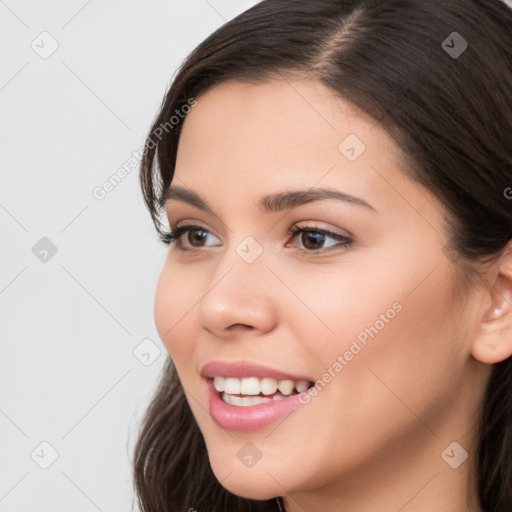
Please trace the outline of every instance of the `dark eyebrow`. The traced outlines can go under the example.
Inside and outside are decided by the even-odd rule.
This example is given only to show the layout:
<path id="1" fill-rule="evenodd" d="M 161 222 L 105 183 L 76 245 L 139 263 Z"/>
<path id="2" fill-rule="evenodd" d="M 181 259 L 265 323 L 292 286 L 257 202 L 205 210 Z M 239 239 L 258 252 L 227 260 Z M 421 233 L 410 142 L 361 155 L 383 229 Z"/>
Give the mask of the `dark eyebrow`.
<path id="1" fill-rule="evenodd" d="M 263 197 L 258 204 L 259 208 L 266 212 L 277 212 L 288 209 L 292 209 L 311 202 L 329 199 L 333 199 L 349 203 L 367 208 L 376 212 L 375 208 L 363 199 L 337 190 L 326 188 L 316 189 L 302 190 L 272 194 Z M 185 188 L 174 186 L 170 186 L 166 192 L 163 199 L 164 204 L 171 200 L 181 201 L 192 205 L 203 211 L 213 214 L 214 213 L 208 204 L 195 193 Z"/>

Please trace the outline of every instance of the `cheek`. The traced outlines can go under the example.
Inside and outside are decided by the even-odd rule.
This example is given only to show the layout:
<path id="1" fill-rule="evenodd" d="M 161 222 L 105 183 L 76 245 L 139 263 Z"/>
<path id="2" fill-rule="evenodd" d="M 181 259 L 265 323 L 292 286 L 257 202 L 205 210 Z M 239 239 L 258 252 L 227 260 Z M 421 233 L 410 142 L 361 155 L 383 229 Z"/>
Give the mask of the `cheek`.
<path id="1" fill-rule="evenodd" d="M 346 266 L 316 270 L 310 281 L 303 271 L 300 278 L 290 273 L 288 282 L 302 300 L 303 304 L 296 303 L 294 317 L 301 327 L 297 331 L 297 339 L 301 339 L 300 332 L 313 332 L 316 328 L 316 334 L 303 337 L 315 345 L 315 349 L 331 356 L 348 351 L 355 340 L 361 348 L 360 354 L 371 359 L 373 353 L 382 358 L 379 348 L 385 349 L 392 358 L 402 360 L 415 354 L 439 356 L 439 351 L 450 352 L 459 346 L 456 323 L 460 323 L 461 313 L 453 299 L 453 286 L 449 263 L 441 255 L 431 251 L 429 255 L 416 254 L 409 260 L 387 255 L 357 262 L 347 261 Z"/>
<path id="2" fill-rule="evenodd" d="M 282 317 L 294 332 L 293 338 L 298 346 L 306 346 L 308 353 L 308 360 L 315 361 L 317 375 L 322 373 L 337 360 L 337 355 L 342 355 L 353 347 L 353 351 L 363 356 L 363 350 L 375 336 L 382 337 L 403 313 L 404 287 L 401 280 L 406 281 L 407 277 L 401 276 L 392 282 L 385 276 L 379 268 L 353 261 L 348 261 L 342 265 L 336 266 L 331 265 L 319 266 L 311 270 L 306 268 L 279 269 L 279 275 L 296 297 L 285 290 L 276 308 L 282 312 Z M 360 345 L 359 349 L 353 344 L 354 340 Z M 354 354 L 348 354 L 348 358 L 355 359 Z"/>
<path id="3" fill-rule="evenodd" d="M 360 425 L 375 421 L 392 424 L 413 418 L 401 400 L 414 410 L 423 410 L 428 417 L 440 402 L 447 404 L 450 398 L 448 390 L 456 388 L 468 356 L 463 337 L 458 328 L 461 316 L 452 298 L 453 285 L 447 262 L 432 255 L 423 262 L 416 256 L 414 265 L 397 264 L 398 259 L 367 267 L 362 264 L 357 272 L 349 264 L 346 269 L 317 271 L 310 281 L 303 272 L 300 278 L 289 273 L 286 282 L 303 301 L 290 301 L 283 317 L 293 319 L 294 338 L 306 346 L 311 369 L 321 381 L 319 394 L 329 394 L 334 403 L 342 403 L 344 409 L 353 412 L 352 419 L 344 416 L 341 420 L 347 427 L 350 422 L 356 432 Z"/>
<path id="4" fill-rule="evenodd" d="M 175 272 L 170 264 L 166 263 L 159 278 L 154 301 L 154 315 L 155 323 L 159 336 L 171 357 L 175 363 L 185 359 L 190 360 L 187 356 L 193 349 L 193 343 L 194 337 L 192 332 L 194 313 L 193 307 L 197 303 L 198 298 L 194 288 L 194 280 L 187 277 L 186 273 Z M 186 336 L 188 343 L 182 343 Z"/>

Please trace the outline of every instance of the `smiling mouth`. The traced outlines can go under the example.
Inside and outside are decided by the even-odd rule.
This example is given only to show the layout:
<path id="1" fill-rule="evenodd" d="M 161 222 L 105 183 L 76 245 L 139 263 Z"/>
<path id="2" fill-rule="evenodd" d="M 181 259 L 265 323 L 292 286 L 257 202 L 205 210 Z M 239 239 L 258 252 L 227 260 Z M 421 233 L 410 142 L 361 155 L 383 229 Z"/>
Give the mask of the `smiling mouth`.
<path id="1" fill-rule="evenodd" d="M 261 378 L 255 377 L 249 377 L 240 379 L 233 377 L 225 377 L 217 376 L 212 379 L 215 388 L 222 401 L 230 405 L 239 406 L 250 406 L 279 401 L 306 391 L 315 384 L 310 381 L 294 381 L 287 379 L 279 380 L 268 377 Z"/>

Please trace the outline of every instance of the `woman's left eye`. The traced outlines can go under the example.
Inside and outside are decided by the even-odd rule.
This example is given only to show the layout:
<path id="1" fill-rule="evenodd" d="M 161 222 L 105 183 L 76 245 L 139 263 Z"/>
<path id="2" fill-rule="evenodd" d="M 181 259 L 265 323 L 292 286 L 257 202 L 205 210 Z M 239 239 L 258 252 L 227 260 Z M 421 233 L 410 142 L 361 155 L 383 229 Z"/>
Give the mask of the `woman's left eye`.
<path id="1" fill-rule="evenodd" d="M 353 242 L 353 240 L 343 235 L 315 227 L 302 227 L 294 226 L 288 230 L 287 234 L 295 238 L 298 234 L 303 235 L 299 239 L 302 243 L 302 247 L 298 248 L 303 252 L 316 254 L 317 253 L 329 252 L 331 249 L 325 250 L 326 239 L 330 239 L 337 243 L 328 245 L 327 247 L 337 246 L 345 248 L 349 247 Z M 163 240 L 166 244 L 170 244 L 177 240 L 177 248 L 182 251 L 198 249 L 206 246 L 201 243 L 208 239 L 210 235 L 217 240 L 219 239 L 203 227 L 196 225 L 183 225 L 171 230 L 171 232 L 166 234 Z M 188 245 L 183 244 L 183 235 L 188 234 L 185 238 Z M 219 244 L 209 244 L 212 245 L 221 245 Z"/>
<path id="2" fill-rule="evenodd" d="M 343 235 L 326 230 L 315 227 L 302 227 L 294 226 L 287 232 L 294 237 L 300 234 L 298 238 L 306 248 L 300 250 L 313 254 L 331 251 L 333 249 L 324 250 L 325 246 L 325 240 L 329 238 L 338 243 L 331 244 L 329 247 L 337 246 L 345 248 L 349 247 L 353 242 L 353 240 Z M 318 247 L 320 243 L 323 247 Z"/>

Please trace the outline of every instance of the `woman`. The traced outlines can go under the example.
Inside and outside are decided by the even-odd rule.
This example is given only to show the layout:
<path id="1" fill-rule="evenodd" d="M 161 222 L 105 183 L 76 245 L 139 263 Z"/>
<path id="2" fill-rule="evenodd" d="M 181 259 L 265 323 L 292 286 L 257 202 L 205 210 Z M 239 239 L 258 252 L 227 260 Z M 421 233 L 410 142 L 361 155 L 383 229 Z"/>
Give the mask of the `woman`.
<path id="1" fill-rule="evenodd" d="M 218 29 L 192 52 L 175 77 L 147 139 L 140 175 L 144 197 L 161 239 L 171 244 L 155 295 L 155 322 L 170 357 L 139 434 L 134 460 L 135 487 L 143 511 L 271 511 L 449 511 L 510 512 L 512 508 L 512 184 L 512 12 L 499 0 L 319 0 L 265 0 Z M 163 213 L 171 230 L 164 230 Z"/>

